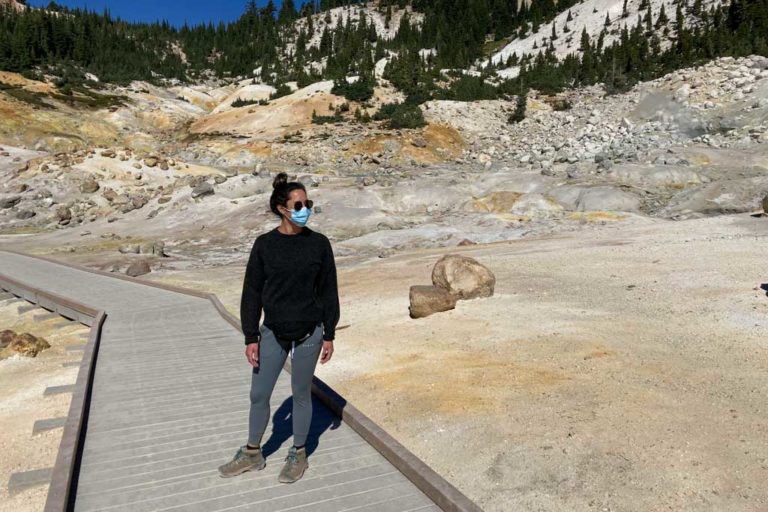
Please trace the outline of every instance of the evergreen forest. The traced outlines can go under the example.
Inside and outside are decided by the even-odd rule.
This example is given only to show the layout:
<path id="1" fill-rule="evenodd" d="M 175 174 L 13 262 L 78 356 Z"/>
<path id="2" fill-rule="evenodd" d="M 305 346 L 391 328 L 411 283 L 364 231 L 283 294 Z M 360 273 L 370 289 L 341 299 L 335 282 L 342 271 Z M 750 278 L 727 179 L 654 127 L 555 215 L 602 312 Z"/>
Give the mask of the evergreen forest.
<path id="1" fill-rule="evenodd" d="M 703 8 L 701 0 L 678 0 L 675 12 L 653 11 L 650 3 L 634 25 L 626 23 L 615 44 L 605 45 L 607 26 L 596 39 L 581 31 L 579 52 L 558 61 L 552 40 L 534 54 L 511 56 L 506 62 L 479 66 L 492 50 L 515 38 L 524 37 L 577 3 L 573 0 L 536 0 L 517 9 L 517 0 L 380 0 L 375 6 L 391 24 L 394 12 L 410 8 L 399 20 L 395 37 L 385 40 L 366 16 L 320 30 L 314 26 L 319 18 L 330 21 L 328 9 L 358 3 L 351 0 L 323 0 L 300 3 L 283 0 L 279 7 L 271 0 L 261 7 L 253 0 L 245 3 L 243 13 L 236 22 L 175 27 L 166 22 L 132 23 L 111 17 L 110 13 L 66 8 L 52 2 L 44 9 L 27 9 L 20 12 L 0 8 L 0 70 L 19 72 L 33 79 L 46 74 L 58 76 L 64 82 L 81 80 L 85 72 L 95 74 L 101 81 L 124 84 L 133 80 L 193 82 L 205 76 L 253 78 L 275 85 L 296 80 L 301 87 L 322 79 L 335 81 L 337 90 L 351 98 L 367 98 L 375 83 L 374 64 L 385 56 L 391 57 L 383 76 L 406 95 L 412 105 L 433 98 L 472 100 L 517 95 L 531 88 L 547 92 L 603 82 L 609 91 L 620 91 L 678 68 L 699 64 L 719 56 L 768 55 L 768 0 L 733 0 L 719 7 Z M 502 81 L 494 72 L 507 66 L 520 66 L 519 77 Z M 349 88 L 342 78 L 353 75 L 361 76 L 359 85 Z M 414 12 L 424 15 L 418 23 L 413 19 Z M 471 74 L 461 72 L 467 68 L 477 71 Z"/>

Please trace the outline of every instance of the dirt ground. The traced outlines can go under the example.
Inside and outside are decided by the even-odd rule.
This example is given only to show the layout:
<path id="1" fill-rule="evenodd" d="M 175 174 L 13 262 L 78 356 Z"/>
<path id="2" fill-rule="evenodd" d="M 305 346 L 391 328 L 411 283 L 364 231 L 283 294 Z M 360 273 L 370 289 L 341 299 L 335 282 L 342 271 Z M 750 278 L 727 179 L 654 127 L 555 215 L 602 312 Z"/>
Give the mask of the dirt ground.
<path id="1" fill-rule="evenodd" d="M 487 511 L 768 511 L 768 304 L 762 285 L 768 281 L 764 260 L 768 245 L 768 219 L 738 215 L 677 222 L 650 220 L 640 225 L 619 224 L 591 228 L 558 236 L 447 249 L 417 250 L 352 266 L 338 258 L 341 315 L 332 362 L 318 366 L 317 374 Z M 459 302 L 454 310 L 415 320 L 408 317 L 408 288 L 414 284 L 429 284 L 433 264 L 445 253 L 460 253 L 475 258 L 495 272 L 496 288 L 493 297 Z M 238 314 L 244 264 L 204 270 L 153 272 L 145 277 L 214 292 L 233 313 Z M 29 442 L 31 418 L 19 434 Z M 56 415 L 37 411 L 34 418 Z"/>
<path id="2" fill-rule="evenodd" d="M 43 509 L 48 490 L 48 486 L 38 486 L 10 496 L 8 490 L 7 483 L 12 473 L 54 466 L 62 432 L 60 428 L 32 435 L 35 420 L 67 416 L 71 395 L 66 394 L 42 396 L 46 387 L 75 383 L 78 367 L 64 368 L 61 363 L 68 361 L 79 361 L 81 352 L 66 352 L 66 346 L 85 343 L 78 334 L 88 332 L 88 328 L 77 323 L 62 327 L 53 327 L 60 320 L 56 318 L 38 322 L 34 321 L 34 315 L 44 313 L 44 309 L 37 309 L 21 314 L 17 312 L 20 302 L 13 304 L 0 303 L 0 330 L 10 329 L 19 333 L 26 332 L 45 338 L 52 346 L 32 358 L 12 354 L 10 350 L 0 351 L 0 466 L 0 512 L 35 512 Z"/>
<path id="3" fill-rule="evenodd" d="M 487 510 L 768 510 L 767 390 L 768 378 L 768 299 L 758 285 L 768 281 L 762 261 L 768 224 L 721 219 L 659 226 L 613 234 L 510 243 L 462 251 L 489 266 L 498 278 L 495 296 L 459 304 L 454 311 L 415 321 L 406 318 L 407 284 L 428 283 L 435 253 L 394 260 L 346 276 L 349 315 L 362 316 L 375 309 L 379 321 L 358 325 L 355 318 L 341 340 L 349 339 L 356 357 L 341 367 L 319 374 Z M 359 299 L 374 289 L 374 280 L 388 285 L 370 303 Z M 373 373 L 354 369 L 375 367 Z"/>

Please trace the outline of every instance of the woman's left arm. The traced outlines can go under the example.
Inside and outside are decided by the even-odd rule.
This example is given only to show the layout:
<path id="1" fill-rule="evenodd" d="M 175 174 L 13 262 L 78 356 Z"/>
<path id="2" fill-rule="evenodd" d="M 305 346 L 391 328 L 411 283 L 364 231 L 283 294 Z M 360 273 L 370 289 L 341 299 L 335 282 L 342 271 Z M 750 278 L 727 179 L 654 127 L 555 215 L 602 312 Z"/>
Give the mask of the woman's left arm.
<path id="1" fill-rule="evenodd" d="M 335 330 L 339 320 L 340 314 L 340 310 L 337 281 L 337 276 L 334 255 L 330 242 L 326 237 L 325 242 L 326 247 L 323 256 L 318 288 L 318 294 L 322 304 L 323 310 L 323 339 L 326 341 L 333 341 L 335 337 Z"/>

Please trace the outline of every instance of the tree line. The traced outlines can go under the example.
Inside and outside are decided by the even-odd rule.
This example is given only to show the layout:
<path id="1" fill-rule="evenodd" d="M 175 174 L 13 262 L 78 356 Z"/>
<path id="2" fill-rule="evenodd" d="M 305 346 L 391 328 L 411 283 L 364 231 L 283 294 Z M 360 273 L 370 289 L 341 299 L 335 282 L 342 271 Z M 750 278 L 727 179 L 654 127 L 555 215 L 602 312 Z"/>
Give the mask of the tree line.
<path id="1" fill-rule="evenodd" d="M 323 79 L 336 80 L 336 89 L 351 97 L 366 98 L 375 84 L 374 65 L 383 57 L 392 56 L 383 75 L 408 96 L 411 105 L 435 98 L 470 100 L 518 94 L 530 87 L 549 92 L 602 82 L 611 90 L 623 90 L 638 82 L 722 55 L 768 54 L 768 0 L 736 0 L 704 10 L 701 0 L 678 0 L 676 12 L 654 11 L 649 1 L 633 26 L 628 19 L 621 28 L 613 28 L 610 18 L 598 38 L 591 38 L 569 17 L 564 26 L 554 27 L 548 43 L 529 55 L 513 55 L 504 62 L 484 67 L 476 77 L 461 72 L 487 57 L 490 51 L 511 40 L 527 36 L 575 4 L 577 0 L 538 0 L 518 6 L 518 0 L 380 0 L 376 6 L 388 26 L 394 23 L 393 12 L 409 8 L 399 19 L 395 37 L 389 40 L 378 33 L 372 20 L 364 16 L 345 20 L 330 28 L 330 9 L 362 3 L 354 0 L 282 1 L 279 9 L 272 0 L 260 7 L 252 0 L 245 3 L 243 14 L 234 22 L 175 27 L 166 22 L 136 23 L 116 19 L 107 12 L 65 8 L 51 1 L 47 8 L 0 12 L 0 69 L 33 74 L 39 70 L 70 78 L 87 71 L 108 82 L 125 83 L 134 80 L 176 79 L 188 82 L 210 72 L 220 77 L 232 76 L 253 77 L 276 85 L 295 80 L 302 86 Z M 553 40 L 566 34 L 580 41 L 580 52 L 559 61 L 555 57 Z M 520 66 L 520 75 L 505 82 L 494 76 L 498 67 Z M 346 86 L 342 78 L 353 74 L 362 77 L 354 87 Z M 609 30 L 619 31 L 616 44 L 605 45 Z M 672 47 L 664 49 L 658 33 L 672 41 Z M 414 22 L 413 10 L 423 14 L 421 23 Z M 320 43 L 310 44 L 316 32 Z M 324 61 L 322 68 L 312 65 Z"/>

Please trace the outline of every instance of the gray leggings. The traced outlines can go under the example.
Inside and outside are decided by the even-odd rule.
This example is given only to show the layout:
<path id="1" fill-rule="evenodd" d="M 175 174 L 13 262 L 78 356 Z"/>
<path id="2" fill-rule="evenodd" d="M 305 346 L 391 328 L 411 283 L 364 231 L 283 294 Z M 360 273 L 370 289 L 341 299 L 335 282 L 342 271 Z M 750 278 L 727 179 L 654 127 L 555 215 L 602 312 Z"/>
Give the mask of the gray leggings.
<path id="1" fill-rule="evenodd" d="M 297 344 L 279 342 L 272 331 L 267 326 L 261 325 L 261 338 L 259 350 L 259 367 L 253 369 L 250 396 L 249 432 L 248 443 L 253 446 L 259 445 L 270 418 L 270 398 L 287 357 L 293 348 L 291 380 L 293 400 L 292 420 L 294 443 L 297 447 L 305 444 L 310 427 L 312 414 L 311 385 L 313 375 L 322 347 L 322 324 L 318 324 L 310 337 Z"/>

